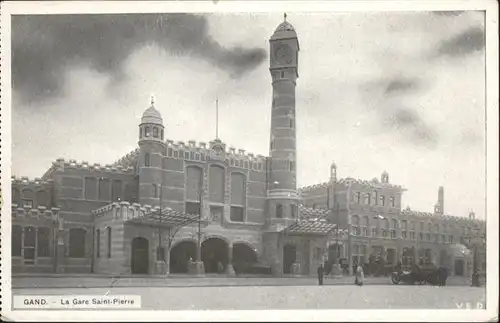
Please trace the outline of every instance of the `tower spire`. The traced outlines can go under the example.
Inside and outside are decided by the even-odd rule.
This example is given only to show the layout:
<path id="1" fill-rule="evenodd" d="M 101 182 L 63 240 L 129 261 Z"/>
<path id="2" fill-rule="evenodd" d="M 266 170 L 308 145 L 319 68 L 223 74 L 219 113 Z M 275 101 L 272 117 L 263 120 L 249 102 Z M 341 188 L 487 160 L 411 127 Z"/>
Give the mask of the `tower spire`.
<path id="1" fill-rule="evenodd" d="M 218 102 L 219 104 L 218 96 L 216 96 L 216 139 L 219 139 L 218 132 L 218 113 L 219 107 Z"/>
<path id="2" fill-rule="evenodd" d="M 154 95 L 151 95 L 150 99 L 150 103 L 151 107 L 153 107 L 154 109 L 155 101 Z"/>
<path id="3" fill-rule="evenodd" d="M 287 15 L 288 14 L 284 13 L 284 21 L 287 21 Z"/>

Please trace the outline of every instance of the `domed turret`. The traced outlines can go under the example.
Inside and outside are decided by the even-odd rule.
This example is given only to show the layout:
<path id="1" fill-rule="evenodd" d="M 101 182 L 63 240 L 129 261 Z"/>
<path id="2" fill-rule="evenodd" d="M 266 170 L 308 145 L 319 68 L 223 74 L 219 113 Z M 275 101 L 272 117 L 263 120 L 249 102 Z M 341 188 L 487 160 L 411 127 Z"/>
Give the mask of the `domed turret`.
<path id="1" fill-rule="evenodd" d="M 139 141 L 149 140 L 160 141 L 162 142 L 164 139 L 164 133 L 163 120 L 161 115 L 159 111 L 155 108 L 154 103 L 154 99 L 152 96 L 150 107 L 145 110 L 141 119 Z"/>
<path id="2" fill-rule="evenodd" d="M 271 40 L 280 39 L 298 38 L 295 29 L 286 19 L 286 12 L 284 15 L 284 21 L 278 25 L 278 26 L 275 30 L 273 36 L 272 34 Z"/>
<path id="3" fill-rule="evenodd" d="M 388 172 L 384 170 L 384 171 L 381 176 L 381 182 L 385 184 L 388 184 L 389 182 L 389 176 Z"/>
<path id="4" fill-rule="evenodd" d="M 159 111 L 155 108 L 154 103 L 154 98 L 151 98 L 151 104 L 149 108 L 145 110 L 141 119 L 141 123 L 163 124 L 163 120 L 161 115 Z"/>

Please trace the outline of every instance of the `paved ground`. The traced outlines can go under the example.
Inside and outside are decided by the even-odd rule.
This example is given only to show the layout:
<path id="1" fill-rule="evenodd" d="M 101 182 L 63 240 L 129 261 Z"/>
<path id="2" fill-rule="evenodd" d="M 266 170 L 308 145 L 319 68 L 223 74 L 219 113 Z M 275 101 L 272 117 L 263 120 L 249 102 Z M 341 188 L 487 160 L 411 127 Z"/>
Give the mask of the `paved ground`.
<path id="1" fill-rule="evenodd" d="M 201 287 L 181 288 L 163 287 L 152 289 L 145 287 L 99 288 L 39 289 L 14 289 L 13 294 L 18 295 L 69 295 L 73 294 L 86 295 L 142 295 L 142 309 L 173 310 L 227 310 L 300 309 L 455 309 L 464 304 L 476 304 L 483 301 L 485 307 L 485 288 L 458 286 L 441 287 L 425 286 L 381 285 L 366 285 L 362 287 L 351 285 L 326 285 L 324 286 L 267 286 Z"/>
<path id="2" fill-rule="evenodd" d="M 12 282 L 12 288 L 95 288 L 99 287 L 104 288 L 115 287 L 169 287 L 238 286 L 308 286 L 317 285 L 317 279 L 312 277 L 235 277 L 211 276 L 200 278 L 195 278 L 191 276 L 153 277 L 114 277 L 79 275 L 66 277 L 44 276 L 33 276 L 13 277 Z M 354 277 L 342 277 L 338 278 L 325 278 L 324 285 L 352 285 L 354 281 Z M 392 285 L 390 277 L 366 277 L 365 285 Z M 448 286 L 466 286 L 470 285 L 470 281 L 466 278 L 460 277 L 451 277 L 448 281 Z"/>

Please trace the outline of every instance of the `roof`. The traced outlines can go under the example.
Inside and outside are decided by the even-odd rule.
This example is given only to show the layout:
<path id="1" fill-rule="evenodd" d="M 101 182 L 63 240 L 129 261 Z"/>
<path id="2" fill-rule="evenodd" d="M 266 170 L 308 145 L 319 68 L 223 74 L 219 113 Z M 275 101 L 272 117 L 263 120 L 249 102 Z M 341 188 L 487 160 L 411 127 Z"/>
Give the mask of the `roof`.
<path id="1" fill-rule="evenodd" d="M 299 206 L 299 217 L 298 221 L 281 230 L 287 233 L 307 234 L 320 235 L 326 235 L 335 229 L 336 225 L 328 222 L 328 216 L 330 212 L 328 209 L 316 209 Z"/>
<path id="2" fill-rule="evenodd" d="M 282 230 L 287 233 L 309 234 L 318 235 L 327 235 L 336 228 L 337 225 L 326 222 L 326 220 L 318 220 L 314 221 L 310 220 L 300 220 L 287 227 Z"/>
<path id="3" fill-rule="evenodd" d="M 141 119 L 141 122 L 144 123 L 163 124 L 163 120 L 161 115 L 159 111 L 153 106 L 150 106 L 149 108 L 145 110 Z"/>
<path id="4" fill-rule="evenodd" d="M 137 223 L 150 224 L 170 226 L 183 226 L 192 223 L 198 222 L 200 216 L 196 214 L 187 214 L 182 212 L 176 211 L 170 208 L 164 208 L 161 212 L 156 210 L 149 212 L 142 215 L 138 211 L 139 216 L 136 216 L 125 221 L 129 223 Z"/>
<path id="5" fill-rule="evenodd" d="M 300 205 L 299 210 L 300 218 L 303 220 L 312 220 L 310 221 L 319 220 L 325 220 L 327 219 L 329 214 L 330 214 L 330 210 L 326 209 L 316 208 L 312 208 L 301 206 Z"/>
<path id="6" fill-rule="evenodd" d="M 294 27 L 286 20 L 281 23 L 278 26 L 271 37 L 271 40 L 278 39 L 284 39 L 297 38 L 297 35 Z"/>

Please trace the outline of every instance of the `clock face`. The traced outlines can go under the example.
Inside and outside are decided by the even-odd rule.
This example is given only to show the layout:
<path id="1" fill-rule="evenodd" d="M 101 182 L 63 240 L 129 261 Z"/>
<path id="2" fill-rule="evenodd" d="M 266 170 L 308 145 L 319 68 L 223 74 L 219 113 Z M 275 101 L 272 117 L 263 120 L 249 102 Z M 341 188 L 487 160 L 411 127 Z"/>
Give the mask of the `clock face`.
<path id="1" fill-rule="evenodd" d="M 280 64 L 291 64 L 292 62 L 292 49 L 287 45 L 279 45 L 276 50 L 275 53 L 275 57 L 276 61 Z"/>

